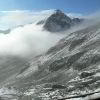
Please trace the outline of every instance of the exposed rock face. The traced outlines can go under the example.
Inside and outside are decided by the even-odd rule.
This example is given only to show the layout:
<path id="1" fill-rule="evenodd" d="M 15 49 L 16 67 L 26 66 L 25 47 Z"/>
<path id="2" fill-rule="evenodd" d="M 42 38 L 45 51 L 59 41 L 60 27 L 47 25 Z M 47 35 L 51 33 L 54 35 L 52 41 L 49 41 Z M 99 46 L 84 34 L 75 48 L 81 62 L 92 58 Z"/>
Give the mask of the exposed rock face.
<path id="1" fill-rule="evenodd" d="M 55 13 L 50 16 L 46 21 L 44 25 L 44 29 L 45 29 L 51 32 L 57 32 L 67 30 L 72 26 L 73 26 L 82 22 L 82 20 L 78 18 L 76 18 L 72 19 L 65 14 L 61 11 L 60 10 L 56 10 Z"/>

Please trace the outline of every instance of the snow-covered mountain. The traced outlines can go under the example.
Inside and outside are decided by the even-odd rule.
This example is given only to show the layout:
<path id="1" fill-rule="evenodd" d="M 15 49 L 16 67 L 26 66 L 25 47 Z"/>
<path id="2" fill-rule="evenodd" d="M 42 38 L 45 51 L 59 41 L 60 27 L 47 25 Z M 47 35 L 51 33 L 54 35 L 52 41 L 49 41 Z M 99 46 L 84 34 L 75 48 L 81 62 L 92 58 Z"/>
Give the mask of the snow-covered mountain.
<path id="1" fill-rule="evenodd" d="M 60 40 L 57 44 L 44 53 L 33 58 L 27 60 L 22 58 L 8 56 L 8 58 L 4 57 L 4 62 L 0 63 L 0 81 L 1 90 L 0 94 L 1 100 L 33 100 L 67 100 L 68 97 L 69 99 L 70 100 L 74 100 L 71 98 L 76 98 L 76 100 L 90 100 L 94 98 L 100 98 L 100 46 L 100 22 L 96 23 L 80 29 L 76 31 L 69 33 L 65 31 L 67 33 L 65 37 Z M 50 16 L 46 21 L 46 22 L 41 21 L 40 25 L 41 24 L 43 24 L 45 29 L 51 32 L 58 32 L 62 31 L 62 24 L 66 22 L 66 24 L 64 24 L 64 28 L 68 28 L 67 25 L 70 24 L 71 26 L 73 20 L 74 26 L 78 22 L 79 25 L 80 21 L 80 20 L 76 18 L 76 19 L 71 19 L 65 15 L 65 14 L 60 11 L 57 10 L 57 12 Z M 51 23 L 53 22 L 52 26 L 50 23 L 50 30 L 47 29 L 45 25 L 48 24 L 48 19 Z M 56 27 L 60 26 L 60 31 L 58 29 L 54 31 L 51 30 L 54 24 L 54 28 L 56 23 Z M 57 16 L 60 14 L 62 16 Z M 56 21 L 51 21 L 54 20 L 57 19 Z M 53 15 L 53 20 L 52 18 Z"/>

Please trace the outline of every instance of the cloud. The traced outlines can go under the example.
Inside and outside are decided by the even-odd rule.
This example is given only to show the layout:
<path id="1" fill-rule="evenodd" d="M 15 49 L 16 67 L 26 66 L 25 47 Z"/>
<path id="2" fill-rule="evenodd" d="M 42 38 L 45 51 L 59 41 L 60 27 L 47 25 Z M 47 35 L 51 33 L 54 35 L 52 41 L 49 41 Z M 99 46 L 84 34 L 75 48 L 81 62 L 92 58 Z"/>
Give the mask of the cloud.
<path id="1" fill-rule="evenodd" d="M 53 10 L 47 10 L 41 11 L 35 12 L 37 11 L 23 10 L 18 10 L 14 11 L 0 11 L 0 29 L 6 29 L 15 27 L 19 25 L 25 25 L 23 24 L 33 23 L 46 18 L 55 11 Z"/>
<path id="2" fill-rule="evenodd" d="M 60 39 L 62 38 L 62 35 L 53 34 L 46 31 L 43 31 L 42 26 L 40 26 L 33 24 L 27 24 L 29 25 L 25 25 L 24 27 L 19 27 L 15 29 L 13 29 L 10 33 L 5 35 L 6 34 L 0 34 L 0 54 L 3 55 L 15 55 L 25 57 L 31 55 L 35 56 L 44 52 L 52 46 Z"/>

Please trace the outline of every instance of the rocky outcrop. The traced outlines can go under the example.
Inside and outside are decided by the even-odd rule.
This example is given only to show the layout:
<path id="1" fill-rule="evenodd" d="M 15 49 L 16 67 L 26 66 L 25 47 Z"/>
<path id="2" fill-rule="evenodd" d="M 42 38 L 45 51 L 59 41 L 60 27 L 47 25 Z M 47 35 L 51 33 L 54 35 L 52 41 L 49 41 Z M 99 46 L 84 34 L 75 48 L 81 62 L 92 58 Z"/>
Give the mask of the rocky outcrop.
<path id="1" fill-rule="evenodd" d="M 60 10 L 56 10 L 55 13 L 54 13 L 48 18 L 47 19 L 44 25 L 44 29 L 51 32 L 57 32 L 67 30 L 69 29 L 73 26 L 78 24 L 82 22 L 82 20 L 78 18 L 74 18 L 72 19 L 65 14 L 61 11 Z"/>
<path id="2" fill-rule="evenodd" d="M 6 34 L 10 33 L 11 30 L 9 29 L 5 30 L 0 30 L 0 33 Z"/>

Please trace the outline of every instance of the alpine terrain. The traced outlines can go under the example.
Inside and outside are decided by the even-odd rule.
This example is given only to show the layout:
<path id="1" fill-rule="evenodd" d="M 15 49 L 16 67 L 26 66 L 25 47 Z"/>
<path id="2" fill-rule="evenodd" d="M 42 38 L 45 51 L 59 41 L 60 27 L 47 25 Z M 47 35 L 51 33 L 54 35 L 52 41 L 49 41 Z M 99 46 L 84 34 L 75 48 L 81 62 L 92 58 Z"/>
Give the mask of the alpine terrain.
<path id="1" fill-rule="evenodd" d="M 51 47 L 45 52 L 30 59 L 26 59 L 16 56 L 9 56 L 11 55 L 0 57 L 0 100 L 95 100 L 100 99 L 100 20 L 95 23 L 90 24 L 88 25 L 84 23 L 88 21 L 89 20 L 82 18 L 71 18 L 59 10 L 56 10 L 55 12 L 51 14 L 48 18 L 42 20 L 35 24 L 38 26 L 42 26 L 42 31 L 46 32 L 44 31 L 50 32 L 50 34 L 58 34 L 56 35 L 64 34 L 63 38 L 58 41 L 55 45 Z M 70 29 L 74 29 L 73 30 L 73 32 L 69 31 Z M 85 27 L 79 28 L 79 27 L 83 25 Z M 74 30 L 76 27 L 78 29 Z"/>

